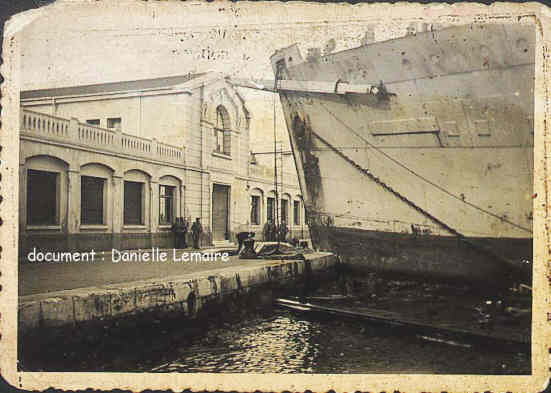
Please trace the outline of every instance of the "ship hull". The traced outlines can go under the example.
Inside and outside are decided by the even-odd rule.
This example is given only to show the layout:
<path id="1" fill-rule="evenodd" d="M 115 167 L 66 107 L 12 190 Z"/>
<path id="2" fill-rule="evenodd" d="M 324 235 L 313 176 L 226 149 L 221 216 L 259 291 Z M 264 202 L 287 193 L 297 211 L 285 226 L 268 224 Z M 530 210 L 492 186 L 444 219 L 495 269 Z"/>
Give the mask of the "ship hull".
<path id="1" fill-rule="evenodd" d="M 427 235 L 423 236 L 390 232 L 352 229 L 344 227 L 335 227 L 330 230 L 329 236 L 332 248 L 349 268 L 360 273 L 373 272 L 394 277 L 479 284 L 485 287 L 501 287 L 506 286 L 520 278 L 515 270 L 504 268 L 502 263 L 472 247 L 468 242 L 461 241 L 454 237 L 447 237 Z M 513 260 L 530 260 L 532 253 L 531 239 L 505 238 L 475 238 L 468 241 L 479 241 L 501 250 Z M 528 263 L 525 268 L 530 269 Z"/>
<path id="2" fill-rule="evenodd" d="M 314 246 L 336 250 L 369 269 L 439 278 L 480 279 L 516 275 L 521 269 L 523 280 L 530 276 L 525 262 L 532 260 L 533 120 L 534 38 L 528 28 L 493 26 L 482 31 L 468 27 L 446 30 L 437 38 L 433 33 L 396 40 L 307 61 L 297 61 L 296 48 L 292 48 L 295 64 L 281 66 L 281 60 L 292 57 L 284 50 L 271 57 L 277 78 L 304 81 L 306 88 L 310 81 L 344 80 L 377 86 L 376 94 L 335 94 L 285 91 L 279 92 L 305 202 Z M 379 55 L 391 48 L 394 55 L 415 52 L 395 64 Z M 454 50 L 454 61 L 425 63 L 437 53 L 449 53 Z M 491 61 L 484 56 L 492 52 Z"/>

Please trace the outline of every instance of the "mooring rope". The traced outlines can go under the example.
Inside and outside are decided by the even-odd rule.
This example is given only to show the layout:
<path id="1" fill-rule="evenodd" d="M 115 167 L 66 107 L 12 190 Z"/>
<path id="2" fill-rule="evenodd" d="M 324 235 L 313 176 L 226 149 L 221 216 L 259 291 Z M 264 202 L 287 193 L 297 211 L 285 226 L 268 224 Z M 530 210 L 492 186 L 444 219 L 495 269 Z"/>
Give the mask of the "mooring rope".
<path id="1" fill-rule="evenodd" d="M 347 162 L 363 174 L 380 186 L 414 209 L 458 238 L 475 249 L 483 252 L 493 257 L 503 263 L 516 269 L 521 268 L 521 265 L 509 259 L 497 254 L 492 250 L 469 240 L 461 233 L 433 215 L 419 206 L 385 183 L 367 169 L 362 167 L 349 157 L 311 129 L 310 130 L 311 134 L 314 136 Z"/>

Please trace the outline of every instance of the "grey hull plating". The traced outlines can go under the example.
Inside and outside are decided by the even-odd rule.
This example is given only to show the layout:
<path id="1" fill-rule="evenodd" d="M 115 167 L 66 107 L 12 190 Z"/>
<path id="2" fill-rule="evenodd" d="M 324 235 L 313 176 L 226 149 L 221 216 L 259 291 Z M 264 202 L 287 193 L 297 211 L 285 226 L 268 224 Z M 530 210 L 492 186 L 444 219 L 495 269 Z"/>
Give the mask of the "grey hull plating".
<path id="1" fill-rule="evenodd" d="M 447 237 L 418 234 L 399 234 L 390 232 L 358 230 L 337 227 L 331 228 L 329 236 L 335 250 L 352 269 L 362 271 L 369 271 L 406 276 L 430 278 L 440 280 L 474 282 L 490 287 L 507 285 L 516 280 L 530 278 L 532 248 L 531 239 L 500 239 L 492 238 L 460 240 L 454 237 Z M 498 249 L 511 260 L 523 261 L 518 269 L 509 269 L 502 263 L 476 247 L 478 245 L 491 246 L 491 250 Z"/>
<path id="2" fill-rule="evenodd" d="M 366 265 L 382 270 L 453 278 L 490 277 L 505 267 L 523 266 L 531 260 L 533 165 L 533 111 L 535 34 L 532 27 L 519 25 L 470 25 L 450 28 L 368 45 L 322 57 L 303 59 L 295 45 L 278 51 L 271 58 L 276 78 L 304 82 L 303 91 L 279 91 L 306 206 L 314 244 L 318 247 L 346 250 L 347 238 L 333 234 L 348 233 L 365 243 L 355 253 Z M 339 82 L 377 87 L 362 94 L 311 93 L 307 87 L 321 81 L 334 81 L 337 93 Z M 434 252 L 416 252 L 421 235 L 432 244 L 461 241 L 469 247 L 436 247 Z M 380 252 L 379 243 L 395 238 L 402 239 Z M 503 244 L 519 244 L 514 252 Z M 372 241 L 372 234 L 379 234 L 380 241 Z"/>

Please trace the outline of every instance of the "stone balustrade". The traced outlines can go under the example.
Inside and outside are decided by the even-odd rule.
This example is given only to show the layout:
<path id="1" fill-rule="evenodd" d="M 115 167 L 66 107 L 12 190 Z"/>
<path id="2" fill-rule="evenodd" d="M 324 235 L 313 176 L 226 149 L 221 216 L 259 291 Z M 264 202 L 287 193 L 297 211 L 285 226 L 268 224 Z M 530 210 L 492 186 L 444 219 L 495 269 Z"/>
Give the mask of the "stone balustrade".
<path id="1" fill-rule="evenodd" d="M 124 133 L 120 130 L 105 129 L 94 125 L 79 122 L 77 118 L 66 119 L 25 109 L 21 113 L 21 135 L 40 139 L 53 140 L 72 145 L 78 145 L 106 151 L 113 152 L 171 163 L 184 164 L 184 148 L 166 144 L 153 139 L 144 138 Z"/>

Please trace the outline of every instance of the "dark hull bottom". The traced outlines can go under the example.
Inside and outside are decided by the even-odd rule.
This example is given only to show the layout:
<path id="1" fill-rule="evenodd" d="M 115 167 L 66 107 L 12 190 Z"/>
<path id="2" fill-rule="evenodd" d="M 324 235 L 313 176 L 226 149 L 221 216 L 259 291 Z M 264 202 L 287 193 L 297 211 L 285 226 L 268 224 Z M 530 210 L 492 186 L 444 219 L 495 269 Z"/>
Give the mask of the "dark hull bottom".
<path id="1" fill-rule="evenodd" d="M 524 267 L 520 270 L 514 268 L 479 248 L 453 237 L 445 237 L 358 230 L 346 228 L 330 228 L 328 235 L 332 250 L 338 253 L 351 268 L 380 273 L 415 277 L 428 280 L 462 281 L 468 283 L 502 287 L 516 281 L 531 282 L 532 239 L 486 238 L 469 240 L 486 248 L 490 248 L 500 255 Z M 523 259 L 531 262 L 522 264 Z"/>

